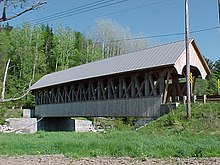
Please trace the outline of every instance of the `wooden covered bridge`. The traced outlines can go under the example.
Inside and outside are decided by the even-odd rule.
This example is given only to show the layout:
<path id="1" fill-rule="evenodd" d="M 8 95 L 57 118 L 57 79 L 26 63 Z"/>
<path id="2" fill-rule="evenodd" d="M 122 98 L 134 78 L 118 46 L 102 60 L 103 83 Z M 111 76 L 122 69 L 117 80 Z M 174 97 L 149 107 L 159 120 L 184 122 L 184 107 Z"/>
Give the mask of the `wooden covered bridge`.
<path id="1" fill-rule="evenodd" d="M 186 95 L 185 70 L 186 57 L 185 52 L 185 41 L 180 41 L 163 45 L 153 47 L 143 50 L 118 56 L 108 58 L 78 66 L 65 70 L 49 74 L 44 76 L 31 87 L 31 91 L 35 96 L 35 116 L 38 117 L 58 118 L 63 117 L 77 117 L 81 116 L 86 117 L 108 116 L 121 117 L 135 116 L 140 117 L 157 117 L 163 114 L 161 109 L 161 105 L 166 103 L 168 97 L 182 96 Z M 194 78 L 201 77 L 204 79 L 210 71 L 193 38 L 190 42 L 190 59 L 191 71 Z"/>

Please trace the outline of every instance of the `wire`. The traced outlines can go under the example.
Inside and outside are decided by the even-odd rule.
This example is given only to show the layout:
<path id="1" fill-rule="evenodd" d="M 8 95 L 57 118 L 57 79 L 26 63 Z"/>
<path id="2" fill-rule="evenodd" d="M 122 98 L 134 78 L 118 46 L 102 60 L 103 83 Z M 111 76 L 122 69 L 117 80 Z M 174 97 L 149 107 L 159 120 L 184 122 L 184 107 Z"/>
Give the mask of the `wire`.
<path id="1" fill-rule="evenodd" d="M 108 42 L 116 42 L 123 41 L 136 40 L 140 39 L 155 38 L 169 37 L 174 36 L 185 35 L 185 34 L 184 32 L 180 32 L 178 33 L 174 33 L 166 34 L 156 35 L 148 36 L 138 37 L 126 39 L 123 39 L 111 41 L 105 41 Z M 218 27 L 214 27 L 203 29 L 192 31 L 189 33 L 194 34 L 204 32 L 213 30 L 218 29 L 220 29 L 220 26 L 216 26 Z M 103 43 L 101 42 L 95 42 L 98 43 Z"/>
<path id="2" fill-rule="evenodd" d="M 69 9 L 65 11 L 53 14 L 54 15 L 50 15 L 42 18 L 35 19 L 28 22 L 33 22 L 34 24 L 38 24 L 43 23 L 47 21 L 52 21 L 57 19 L 57 17 L 64 16 L 67 14 L 70 14 L 73 12 L 80 11 L 80 10 L 95 6 L 100 5 L 104 3 L 107 3 L 111 1 L 115 1 L 114 0 L 110 0 L 105 2 L 102 1 L 104 0 L 100 0 L 98 1 L 84 5 L 71 9 Z M 163 0 L 163 1 L 151 3 L 149 4 L 143 5 L 128 9 L 123 10 L 116 12 L 111 13 L 103 15 L 104 16 L 112 15 L 125 12 L 132 10 L 135 10 L 141 8 L 155 5 L 170 1 L 174 1 L 172 0 Z M 89 18 L 81 21 L 75 22 L 76 23 L 85 21 L 97 18 L 99 17 L 91 17 L 93 18 Z M 74 15 L 79 14 L 81 13 L 78 13 L 74 14 Z M 69 15 L 65 16 L 68 17 Z M 41 22 L 38 21 L 43 21 Z M 20 25 L 22 24 L 17 24 Z M 69 12 L 70 10 L 71 12 Z M 72 15 L 70 15 L 71 17 Z M 50 20 L 51 19 L 53 20 Z M 34 23 L 35 22 L 37 23 Z"/>
<path id="3" fill-rule="evenodd" d="M 41 21 L 47 19 L 55 18 L 61 16 L 66 15 L 64 14 L 69 14 L 73 12 L 79 11 L 87 8 L 103 4 L 110 2 L 115 0 L 102 1 L 104 0 L 98 0 L 100 1 L 95 1 L 95 2 L 87 4 L 77 7 L 70 9 L 60 12 L 50 15 L 40 18 L 32 20 L 29 22 L 34 22 Z"/>
<path id="4" fill-rule="evenodd" d="M 75 15 L 81 14 L 87 12 L 99 9 L 110 6 L 114 5 L 128 1 L 129 0 L 123 0 L 116 2 L 100 6 L 96 7 L 98 5 L 94 5 L 94 8 L 88 7 L 83 9 L 87 9 L 85 10 L 78 10 L 78 12 L 71 12 L 71 13 L 59 16 L 56 17 L 51 19 L 47 19 L 42 21 L 37 22 L 34 24 L 39 24 L 49 22 L 56 20 L 61 19 Z M 108 0 L 107 2 L 109 2 Z"/>
<path id="5" fill-rule="evenodd" d="M 102 16 L 102 17 L 105 16 L 113 15 L 129 11 L 134 10 L 141 8 L 152 6 L 163 3 L 170 1 L 174 1 L 172 0 L 162 0 L 164 1 L 156 2 L 149 4 L 139 6 L 132 8 L 127 9 L 118 11 L 116 12 L 110 13 L 103 15 Z M 85 19 L 80 21 L 75 22 L 73 23 L 78 23 L 90 20 L 97 18 L 101 17 L 100 16 L 98 17 L 94 17 Z"/>
<path id="6" fill-rule="evenodd" d="M 41 18 L 33 20 L 30 22 L 34 22 L 38 20 L 42 22 L 37 22 L 34 24 L 38 24 L 53 21 L 59 19 L 65 18 L 71 16 L 87 12 L 98 9 L 121 3 L 128 1 L 129 0 L 123 0 L 116 2 L 108 4 L 106 4 L 110 2 L 115 0 L 102 1 L 104 0 L 98 0 L 100 1 L 95 1 L 95 2 L 84 5 L 61 12 L 51 15 Z M 111 41 L 105 41 L 108 42 L 114 42 L 123 41 L 134 40 L 152 38 L 157 38 L 175 36 L 183 35 L 186 33 L 180 32 L 178 33 L 163 34 L 157 35 L 147 36 L 131 38 L 127 39 L 123 39 Z M 172 0 L 164 0 L 162 1 L 135 7 L 133 8 L 122 10 L 117 12 L 111 13 L 104 15 L 105 16 L 109 15 L 116 14 L 145 7 L 159 4 L 170 1 L 174 1 Z M 220 27 L 218 26 L 216 27 L 215 27 L 203 29 L 192 31 L 189 33 L 194 34 L 212 30 L 219 29 L 220 29 Z M 81 22 L 92 19 L 96 18 L 98 17 L 94 17 L 85 20 L 79 21 L 77 22 Z M 98 5 L 103 5 L 101 6 L 95 7 Z M 101 42 L 97 42 L 95 43 L 99 43 Z M 91 8 L 94 7 L 96 8 Z M 88 10 L 83 10 L 86 9 Z M 47 18 L 46 20 L 44 19 Z"/>

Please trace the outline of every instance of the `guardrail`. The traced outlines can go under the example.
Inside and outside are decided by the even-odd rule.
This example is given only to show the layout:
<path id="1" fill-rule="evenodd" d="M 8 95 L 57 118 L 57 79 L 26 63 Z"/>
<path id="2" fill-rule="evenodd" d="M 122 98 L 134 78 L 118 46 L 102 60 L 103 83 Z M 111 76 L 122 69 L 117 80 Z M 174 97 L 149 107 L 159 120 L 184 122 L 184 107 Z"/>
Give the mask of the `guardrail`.
<path id="1" fill-rule="evenodd" d="M 198 96 L 194 95 L 191 99 L 192 102 L 204 102 L 202 103 L 211 102 L 220 102 L 220 95 L 206 95 Z M 168 102 L 183 102 L 181 103 L 186 104 L 187 99 L 186 96 L 177 96 L 175 97 L 170 97 L 168 98 Z"/>
<path id="2" fill-rule="evenodd" d="M 201 96 L 197 96 L 197 100 L 196 98 L 197 101 L 206 102 L 220 102 L 220 95 L 205 95 Z"/>

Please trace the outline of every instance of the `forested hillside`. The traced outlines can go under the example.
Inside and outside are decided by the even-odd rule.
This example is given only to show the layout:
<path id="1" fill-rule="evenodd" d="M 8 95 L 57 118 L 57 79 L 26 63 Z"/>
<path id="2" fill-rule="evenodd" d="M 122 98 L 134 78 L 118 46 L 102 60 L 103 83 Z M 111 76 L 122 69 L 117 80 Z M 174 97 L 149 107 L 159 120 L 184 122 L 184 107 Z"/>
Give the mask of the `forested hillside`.
<path id="1" fill-rule="evenodd" d="M 5 29 L 0 32 L 1 48 L 0 52 L 1 54 L 0 58 L 1 64 L 1 75 L 3 76 L 4 71 L 6 63 L 10 58 L 10 63 L 8 72 L 7 77 L 6 88 L 6 92 L 5 97 L 12 98 L 21 95 L 25 92 L 24 90 L 28 89 L 30 81 L 31 81 L 33 77 L 33 82 L 34 82 L 44 75 L 53 72 L 68 68 L 88 62 L 96 60 L 101 58 L 101 54 L 98 48 L 88 56 L 88 51 L 84 45 L 90 42 L 79 32 L 75 32 L 68 28 L 59 27 L 53 31 L 50 27 L 46 26 L 39 26 L 31 27 L 27 24 L 21 28 Z"/>
<path id="2" fill-rule="evenodd" d="M 53 29 L 51 27 L 42 25 L 32 26 L 27 23 L 18 28 L 7 25 L 0 30 L 0 74 L 3 81 L 6 64 L 9 63 L 5 88 L 5 98 L 15 98 L 23 95 L 28 90 L 29 86 L 35 82 L 44 75 L 50 73 L 79 65 L 100 59 L 122 54 L 143 49 L 148 47 L 148 42 L 146 39 L 130 40 L 132 37 L 131 33 L 126 29 L 111 20 L 98 20 L 90 38 L 79 32 L 75 31 L 70 28 L 61 26 L 61 25 Z M 15 104 L 20 106 L 25 104 L 29 105 L 33 104 L 33 96 L 29 95 L 18 101 Z M 2 89 L 2 80 L 0 88 Z"/>

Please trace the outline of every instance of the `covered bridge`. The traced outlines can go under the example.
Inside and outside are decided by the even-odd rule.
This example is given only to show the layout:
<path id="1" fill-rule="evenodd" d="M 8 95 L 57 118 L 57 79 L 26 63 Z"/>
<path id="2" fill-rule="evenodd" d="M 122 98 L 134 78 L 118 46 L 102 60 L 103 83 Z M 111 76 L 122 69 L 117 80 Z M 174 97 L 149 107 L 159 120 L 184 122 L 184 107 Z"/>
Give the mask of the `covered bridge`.
<path id="1" fill-rule="evenodd" d="M 120 117 L 130 116 L 149 117 L 157 117 L 163 114 L 161 109 L 161 105 L 166 103 L 168 97 L 182 96 L 186 95 L 185 70 L 186 59 L 185 50 L 185 41 L 180 41 L 163 45 L 153 47 L 143 50 L 118 56 L 108 58 L 74 67 L 69 69 L 49 74 L 44 76 L 31 87 L 31 91 L 35 96 L 35 116 L 40 117 L 77 117 L 81 116 L 86 117 L 111 116 Z M 210 71 L 193 38 L 190 42 L 190 59 L 191 71 L 194 78 L 201 77 L 204 79 Z"/>

